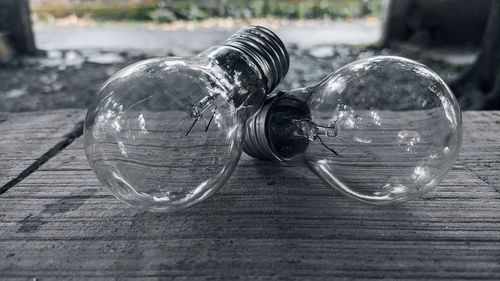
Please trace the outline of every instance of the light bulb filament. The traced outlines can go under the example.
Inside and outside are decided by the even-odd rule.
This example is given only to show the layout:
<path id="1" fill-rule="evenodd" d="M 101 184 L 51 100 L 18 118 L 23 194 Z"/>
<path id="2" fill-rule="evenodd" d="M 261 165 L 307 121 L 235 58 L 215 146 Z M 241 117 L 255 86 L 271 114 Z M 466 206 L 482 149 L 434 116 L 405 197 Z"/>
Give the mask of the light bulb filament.
<path id="1" fill-rule="evenodd" d="M 193 118 L 193 121 L 188 129 L 185 134 L 187 137 L 197 122 L 202 116 L 203 112 L 207 109 L 212 105 L 211 101 L 215 99 L 215 96 L 204 96 L 196 105 L 190 104 L 187 105 L 187 113 L 189 117 Z M 213 117 L 213 114 L 212 117 L 205 131 L 207 131 Z"/>
<path id="2" fill-rule="evenodd" d="M 337 135 L 337 128 L 333 122 L 329 126 L 325 126 L 314 123 L 311 119 L 305 119 L 299 120 L 295 119 L 291 121 L 297 128 L 296 134 L 306 138 L 310 141 L 318 140 L 321 144 L 323 146 L 337 156 L 340 156 L 334 149 L 325 144 L 321 136 L 325 136 L 329 138 L 335 138 Z"/>
<path id="3" fill-rule="evenodd" d="M 189 116 L 193 118 L 197 118 L 201 117 L 202 113 L 211 105 L 211 101 L 215 99 L 215 96 L 205 96 L 196 104 L 188 104 L 187 107 L 187 112 Z"/>

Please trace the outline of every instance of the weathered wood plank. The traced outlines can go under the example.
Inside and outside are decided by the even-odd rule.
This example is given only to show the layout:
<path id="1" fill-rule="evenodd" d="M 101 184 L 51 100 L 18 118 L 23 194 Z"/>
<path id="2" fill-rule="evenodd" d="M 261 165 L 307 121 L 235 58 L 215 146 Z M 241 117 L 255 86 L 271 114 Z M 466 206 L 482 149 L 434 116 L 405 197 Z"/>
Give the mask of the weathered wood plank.
<path id="1" fill-rule="evenodd" d="M 67 138 L 75 129 L 75 125 L 84 118 L 84 112 L 81 110 L 59 110 L 55 111 L 19 113 L 2 113 L 0 120 L 0 193 L 1 194 L 5 185 L 12 181 L 33 164 L 52 148 Z"/>
<path id="2" fill-rule="evenodd" d="M 219 193 L 197 206 L 175 214 L 146 213 L 133 210 L 102 190 L 89 168 L 79 139 L 28 177 L 0 197 L 0 278 L 13 279 L 37 278 L 74 279 L 160 279 L 200 280 L 208 278 L 233 280 L 238 278 L 255 280 L 384 278 L 403 279 L 485 279 L 496 280 L 500 278 L 500 112 L 465 112 L 465 130 L 463 151 L 457 164 L 441 185 L 421 199 L 395 206 L 377 207 L 357 202 L 337 194 L 304 168 L 283 166 L 244 157 L 233 176 Z"/>

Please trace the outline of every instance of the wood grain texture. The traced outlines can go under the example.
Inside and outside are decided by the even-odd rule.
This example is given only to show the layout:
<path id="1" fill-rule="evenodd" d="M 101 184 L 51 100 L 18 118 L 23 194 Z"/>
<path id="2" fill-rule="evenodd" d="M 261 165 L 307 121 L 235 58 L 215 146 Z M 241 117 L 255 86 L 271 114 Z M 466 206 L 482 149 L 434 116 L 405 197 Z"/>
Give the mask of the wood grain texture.
<path id="1" fill-rule="evenodd" d="M 420 199 L 396 206 L 378 207 L 357 202 L 336 193 L 304 167 L 288 167 L 244 157 L 232 177 L 219 193 L 200 204 L 184 211 L 172 214 L 148 213 L 133 210 L 103 191 L 90 170 L 79 139 L 28 177 L 0 197 L 0 279 L 25 280 L 29 278 L 71 280 L 97 279 L 174 280 L 230 280 L 239 279 L 262 280 L 287 280 L 379 278 L 426 280 L 435 279 L 467 280 L 476 279 L 500 280 L 500 112 L 465 112 L 464 117 L 465 127 L 463 151 L 456 165 L 440 186 Z"/>
<path id="2" fill-rule="evenodd" d="M 52 148 L 65 139 L 73 132 L 76 123 L 84 119 L 84 113 L 80 110 L 57 110 L 55 111 L 19 113 L 2 113 L 0 120 L 0 189 L 5 185 L 17 177 L 39 159 Z"/>

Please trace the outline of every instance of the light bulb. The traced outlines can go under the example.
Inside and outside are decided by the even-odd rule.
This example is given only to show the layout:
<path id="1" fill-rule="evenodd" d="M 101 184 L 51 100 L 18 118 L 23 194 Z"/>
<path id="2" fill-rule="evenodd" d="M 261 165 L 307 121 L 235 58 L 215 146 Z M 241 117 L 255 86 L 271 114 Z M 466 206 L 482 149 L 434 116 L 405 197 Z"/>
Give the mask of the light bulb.
<path id="1" fill-rule="evenodd" d="M 347 195 L 368 203 L 385 204 L 409 200 L 429 190 L 440 183 L 457 158 L 461 146 L 462 132 L 462 123 L 460 110 L 456 100 L 449 88 L 438 75 L 425 66 L 412 60 L 391 56 L 381 56 L 356 61 L 336 71 L 314 86 L 294 90 L 269 97 L 261 109 L 250 122 L 244 149 L 246 153 L 257 158 L 278 160 L 293 163 L 304 163 L 327 184 Z"/>
<path id="2" fill-rule="evenodd" d="M 84 129 L 84 142 L 86 154 L 94 172 L 103 185 L 121 200 L 137 208 L 154 211 L 170 211 L 186 207 L 205 199 L 223 185 L 232 173 L 241 155 L 246 123 L 249 116 L 257 111 L 267 96 L 283 78 L 289 67 L 288 54 L 281 40 L 272 32 L 262 27 L 248 26 L 238 31 L 222 45 L 213 47 L 193 57 L 173 57 L 149 59 L 128 66 L 112 76 L 100 89 L 87 112 Z"/>

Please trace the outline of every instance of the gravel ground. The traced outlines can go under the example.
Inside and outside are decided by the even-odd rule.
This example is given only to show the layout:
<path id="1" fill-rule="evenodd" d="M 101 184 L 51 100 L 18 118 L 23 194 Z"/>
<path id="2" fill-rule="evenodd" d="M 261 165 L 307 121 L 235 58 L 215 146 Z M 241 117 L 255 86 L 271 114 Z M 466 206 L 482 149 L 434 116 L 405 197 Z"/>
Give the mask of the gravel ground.
<path id="1" fill-rule="evenodd" d="M 109 76 L 127 65 L 154 56 L 150 54 L 140 53 L 136 51 L 107 52 L 96 50 L 67 50 L 63 51 L 53 50 L 48 52 L 46 56 L 35 58 L 20 58 L 0 68 L 0 112 L 15 112 L 45 110 L 68 108 L 84 108 L 89 104 L 98 88 Z M 377 55 L 399 55 L 414 59 L 427 65 L 443 77 L 447 81 L 451 81 L 464 68 L 464 64 L 456 65 L 432 59 L 427 56 L 423 56 L 421 52 L 404 49 L 379 49 L 345 45 L 334 45 L 318 46 L 307 49 L 300 48 L 292 45 L 288 47 L 291 59 L 291 68 L 286 78 L 278 88 L 284 90 L 313 85 L 333 71 L 346 64 L 359 59 Z M 462 100 L 463 109 L 467 109 L 467 100 Z M 165 55 L 176 55 L 170 53 Z"/>

